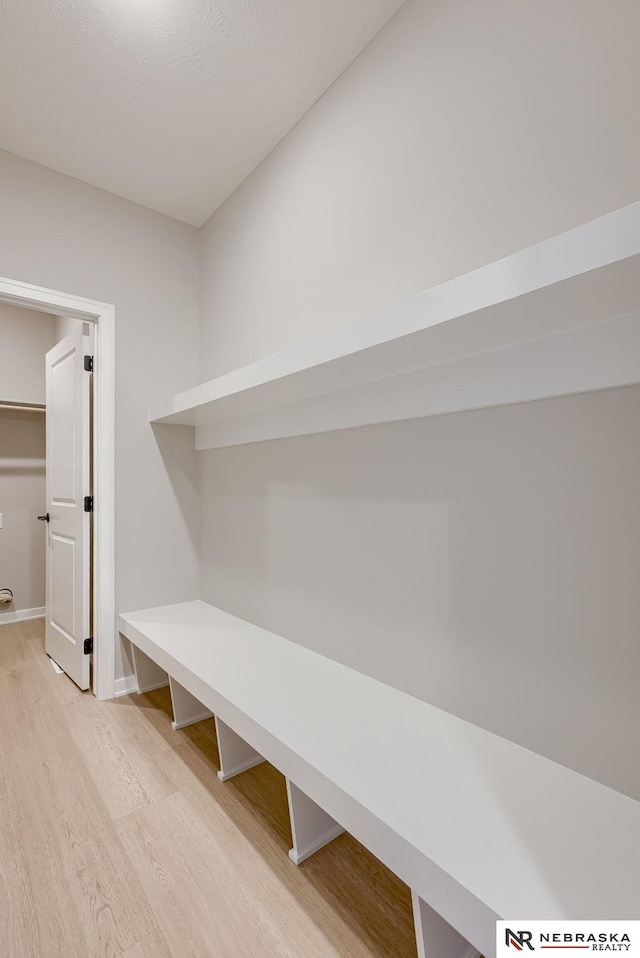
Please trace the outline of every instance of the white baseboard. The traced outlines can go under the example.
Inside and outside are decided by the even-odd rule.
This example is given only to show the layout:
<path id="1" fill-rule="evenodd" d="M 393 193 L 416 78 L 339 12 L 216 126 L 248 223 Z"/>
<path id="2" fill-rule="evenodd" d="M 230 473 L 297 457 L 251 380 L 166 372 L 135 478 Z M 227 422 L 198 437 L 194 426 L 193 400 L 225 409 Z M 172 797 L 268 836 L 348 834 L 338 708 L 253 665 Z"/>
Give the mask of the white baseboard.
<path id="1" fill-rule="evenodd" d="M 199 715 L 197 715 L 181 722 L 172 721 L 171 725 L 174 730 L 179 730 L 199 722 L 212 718 L 213 714 L 209 710 L 205 710 Z"/>
<path id="2" fill-rule="evenodd" d="M 122 677 L 116 679 L 114 686 L 114 697 L 118 697 L 134 693 L 138 691 L 136 676 L 132 674 Z"/>
<path id="3" fill-rule="evenodd" d="M 4 612 L 0 611 L 0 625 L 5 624 L 29 620 L 44 617 L 46 611 L 45 607 L 10 611 Z"/>
<path id="4" fill-rule="evenodd" d="M 262 756 L 257 756 L 230 768 L 225 768 L 225 771 L 219 770 L 217 772 L 217 776 L 221 781 L 225 782 L 234 777 L 266 761 Z"/>
<path id="5" fill-rule="evenodd" d="M 293 848 L 289 850 L 288 856 L 297 866 L 317 852 L 335 838 L 344 833 L 345 829 L 336 823 L 337 825 L 302 849 Z"/>
<path id="6" fill-rule="evenodd" d="M 143 688 L 138 685 L 133 690 L 139 694 L 143 694 L 160 689 L 161 688 L 165 688 L 169 686 L 168 680 L 161 681 L 154 683 L 146 685 Z"/>

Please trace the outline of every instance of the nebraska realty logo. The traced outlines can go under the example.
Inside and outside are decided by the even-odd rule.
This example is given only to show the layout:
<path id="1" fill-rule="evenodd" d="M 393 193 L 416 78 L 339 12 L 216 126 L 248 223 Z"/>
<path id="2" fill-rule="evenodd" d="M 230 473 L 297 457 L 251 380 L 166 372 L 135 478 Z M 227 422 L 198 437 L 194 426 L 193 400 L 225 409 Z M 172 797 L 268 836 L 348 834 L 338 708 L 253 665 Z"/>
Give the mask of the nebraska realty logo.
<path id="1" fill-rule="evenodd" d="M 613 922 L 591 921 L 582 922 L 578 921 L 510 921 L 497 921 L 496 958 L 509 955 L 513 958 L 517 952 L 528 954 L 535 952 L 579 950 L 597 952 L 616 952 L 640 958 L 640 921 L 617 921 Z"/>

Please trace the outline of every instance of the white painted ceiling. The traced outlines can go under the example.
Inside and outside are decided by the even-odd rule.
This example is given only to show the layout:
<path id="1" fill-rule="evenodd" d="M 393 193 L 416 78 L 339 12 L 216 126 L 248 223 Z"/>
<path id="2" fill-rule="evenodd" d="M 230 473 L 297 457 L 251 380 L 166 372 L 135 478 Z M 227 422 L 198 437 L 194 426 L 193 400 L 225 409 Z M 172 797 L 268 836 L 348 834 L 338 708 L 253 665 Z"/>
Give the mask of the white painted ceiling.
<path id="1" fill-rule="evenodd" d="M 396 11 L 404 0 L 0 0 L 0 147 L 187 222 L 199 226 L 275 146 Z"/>

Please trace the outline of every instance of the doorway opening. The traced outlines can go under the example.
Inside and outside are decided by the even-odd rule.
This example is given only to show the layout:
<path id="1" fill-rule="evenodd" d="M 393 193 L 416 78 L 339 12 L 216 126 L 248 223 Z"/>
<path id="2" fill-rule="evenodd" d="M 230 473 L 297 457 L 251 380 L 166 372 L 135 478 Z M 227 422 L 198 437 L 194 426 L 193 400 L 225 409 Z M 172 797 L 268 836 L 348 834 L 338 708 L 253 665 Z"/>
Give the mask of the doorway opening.
<path id="1" fill-rule="evenodd" d="M 67 518 L 71 516 L 71 499 L 78 492 L 80 482 L 84 483 L 81 508 L 78 512 L 75 529 L 84 528 L 86 535 L 87 560 L 91 558 L 86 620 L 82 626 L 84 639 L 94 640 L 86 646 L 85 668 L 93 660 L 91 686 L 98 699 L 113 698 L 115 678 L 114 502 L 114 308 L 110 305 L 15 281 L 0 278 L 0 302 L 57 317 L 58 324 L 67 324 L 68 334 L 59 340 L 63 345 L 53 349 L 50 357 L 58 400 L 62 400 L 79 380 L 71 375 L 73 349 L 78 348 L 80 362 L 91 362 L 91 369 L 82 369 L 91 380 L 93 398 L 87 412 L 91 443 L 87 444 L 86 481 L 71 475 L 63 460 L 65 449 L 64 432 L 70 442 L 73 429 L 64 427 L 64 417 L 59 416 L 58 435 L 64 438 L 57 448 L 57 488 L 47 490 L 46 502 L 55 501 Z M 49 540 L 55 540 L 58 579 L 68 574 L 73 559 L 75 530 L 60 527 L 54 536 L 52 526 Z M 80 580 L 76 578 L 76 586 L 69 585 L 67 590 L 69 601 L 75 601 Z M 29 408 L 24 415 L 43 416 L 43 403 L 41 410 Z M 62 620 L 65 614 L 58 603 L 58 620 Z M 65 670 L 71 675 L 73 664 L 69 661 Z M 47 515 L 52 510 L 44 509 L 43 525 Z M 47 607 L 47 625 L 52 610 Z M 46 459 L 51 460 L 51 451 L 48 447 Z M 76 393 L 76 402 L 85 401 Z M 89 352 L 84 346 L 92 340 Z"/>

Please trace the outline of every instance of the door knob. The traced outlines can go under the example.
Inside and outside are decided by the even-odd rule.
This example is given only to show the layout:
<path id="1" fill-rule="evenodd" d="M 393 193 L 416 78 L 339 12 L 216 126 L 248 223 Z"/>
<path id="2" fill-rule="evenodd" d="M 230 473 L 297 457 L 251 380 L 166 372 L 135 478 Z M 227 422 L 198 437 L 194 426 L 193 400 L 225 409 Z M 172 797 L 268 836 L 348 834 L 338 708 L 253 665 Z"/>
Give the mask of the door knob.
<path id="1" fill-rule="evenodd" d="M 38 520 L 43 521 L 49 522 L 50 520 L 50 515 L 51 514 L 47 513 L 45 515 L 37 516 Z"/>

